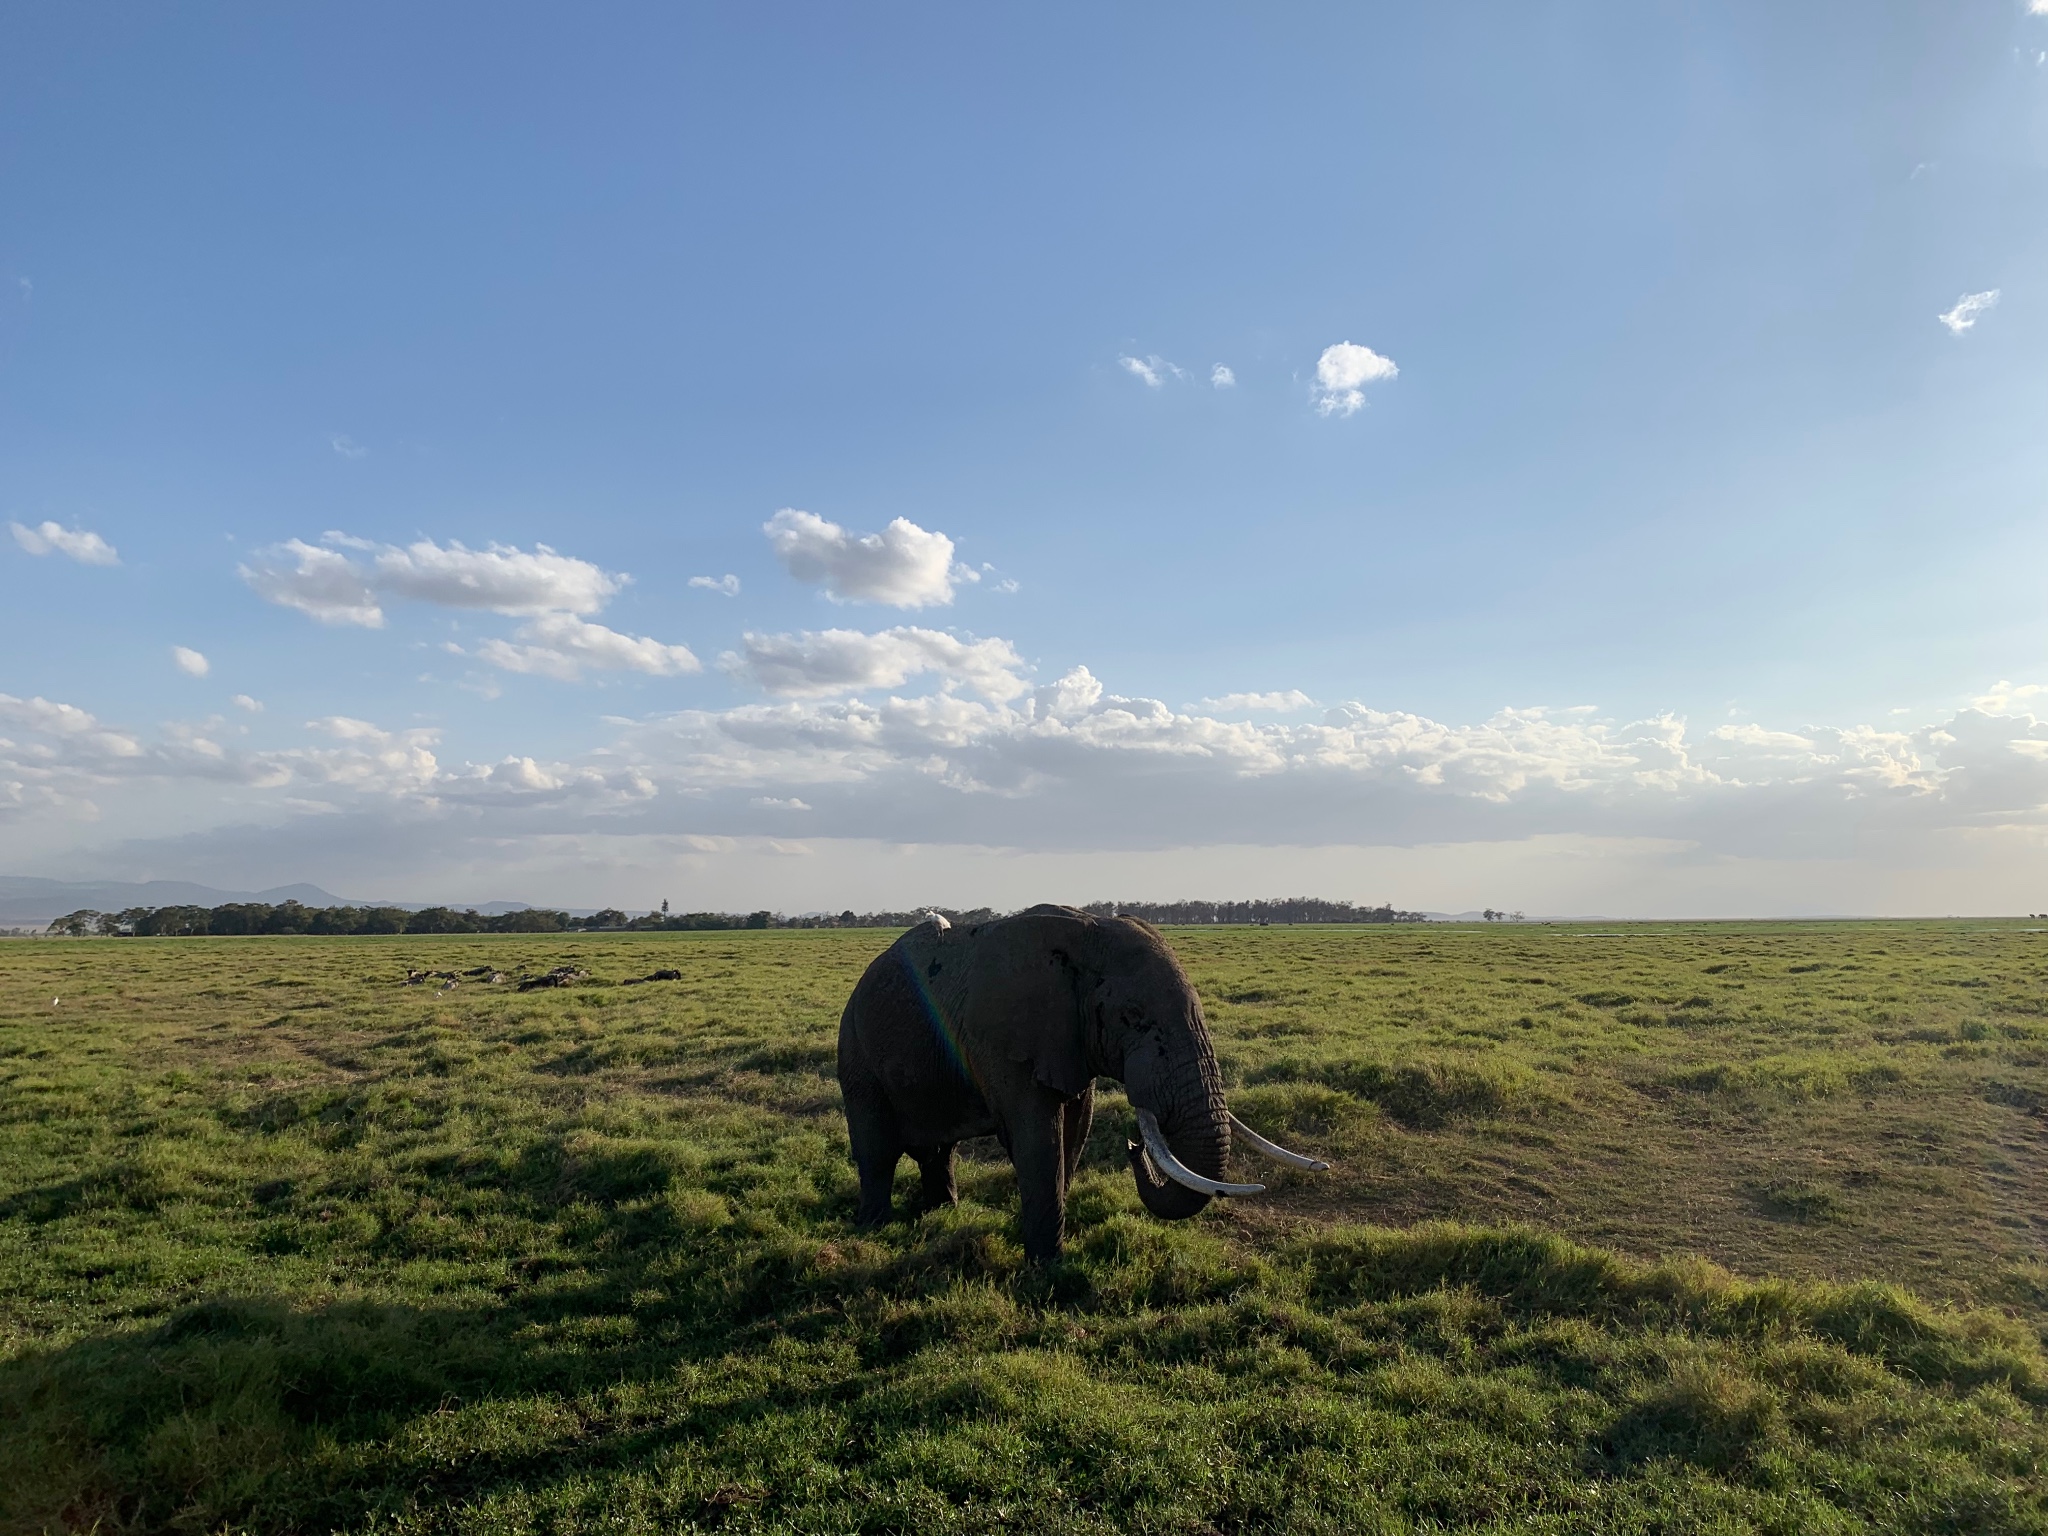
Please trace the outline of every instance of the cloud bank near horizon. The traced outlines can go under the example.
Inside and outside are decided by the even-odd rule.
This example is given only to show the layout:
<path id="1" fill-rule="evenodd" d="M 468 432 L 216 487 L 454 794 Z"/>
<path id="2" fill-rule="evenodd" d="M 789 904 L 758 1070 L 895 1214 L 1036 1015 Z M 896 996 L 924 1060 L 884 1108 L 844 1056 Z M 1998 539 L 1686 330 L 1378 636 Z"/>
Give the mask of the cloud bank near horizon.
<path id="1" fill-rule="evenodd" d="M 1919 727 L 1778 727 L 1752 722 L 1697 729 L 1673 715 L 1621 722 L 1588 710 L 1509 708 L 1465 725 L 1350 702 L 1303 723 L 1235 721 L 1110 692 L 1085 666 L 1027 688 L 1008 656 L 991 673 L 1013 681 L 980 692 L 851 697 L 805 680 L 835 666 L 908 675 L 920 630 L 853 640 L 908 636 L 909 650 L 832 654 L 833 636 L 761 637 L 794 645 L 780 664 L 767 647 L 740 666 L 789 665 L 798 681 L 781 698 L 719 710 L 678 710 L 621 723 L 606 745 L 568 760 L 518 752 L 489 763 L 447 759 L 439 733 L 332 716 L 307 722 L 299 746 L 240 750 L 219 718 L 172 724 L 153 734 L 101 721 L 72 704 L 0 694 L 0 822 L 20 829 L 96 819 L 124 795 L 196 785 L 231 791 L 237 811 L 173 840 L 138 836 L 97 856 L 106 870 L 176 867 L 225 875 L 257 855 L 241 883 L 276 873 L 356 885 L 380 877 L 358 865 L 373 852 L 395 862 L 378 886 L 433 867 L 512 871 L 533 847 L 582 848 L 583 879 L 666 843 L 700 861 L 863 845 L 892 850 L 1000 850 L 1013 858 L 1138 870 L 1198 849 L 1466 849 L 1577 844 L 1635 851 L 1607 872 L 1621 880 L 1646 851 L 1705 870 L 1805 864 L 1850 873 L 1873 857 L 1908 866 L 1940 849 L 2012 871 L 2039 867 L 2048 828 L 2048 688 L 2005 684 Z M 790 805 L 804 806 L 803 848 L 759 841 L 786 838 Z M 1415 892 L 1337 890 L 1326 893 L 1427 902 Z M 819 905 L 859 903 L 843 888 L 820 893 Z"/>

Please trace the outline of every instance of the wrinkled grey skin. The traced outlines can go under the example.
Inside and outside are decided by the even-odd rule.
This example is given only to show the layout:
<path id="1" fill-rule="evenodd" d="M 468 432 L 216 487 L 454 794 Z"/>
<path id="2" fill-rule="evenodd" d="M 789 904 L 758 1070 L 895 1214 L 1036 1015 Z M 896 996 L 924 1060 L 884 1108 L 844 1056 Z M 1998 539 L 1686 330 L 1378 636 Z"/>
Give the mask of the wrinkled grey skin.
<path id="1" fill-rule="evenodd" d="M 921 923 L 874 961 L 856 987 L 842 1016 L 837 1064 L 861 1192 L 857 1223 L 865 1228 L 889 1220 L 895 1169 L 908 1152 L 922 1172 L 920 1211 L 955 1201 L 954 1146 L 965 1138 L 994 1133 L 1011 1156 L 1021 1190 L 1023 1246 L 1032 1261 L 1051 1259 L 1062 1250 L 1065 1196 L 1090 1130 L 1096 1077 L 1120 1080 L 1134 1108 L 1154 1111 L 1171 1150 L 1187 1167 L 1210 1178 L 1223 1178 L 1231 1136 L 1221 1081 L 1195 990 L 1159 933 L 1133 918 L 1100 918 L 1058 906 L 1044 906 L 967 929 Z M 1211 1198 L 1160 1176 L 1135 1142 L 1129 1158 L 1143 1203 L 1156 1216 L 1180 1220 L 1199 1212 Z"/>

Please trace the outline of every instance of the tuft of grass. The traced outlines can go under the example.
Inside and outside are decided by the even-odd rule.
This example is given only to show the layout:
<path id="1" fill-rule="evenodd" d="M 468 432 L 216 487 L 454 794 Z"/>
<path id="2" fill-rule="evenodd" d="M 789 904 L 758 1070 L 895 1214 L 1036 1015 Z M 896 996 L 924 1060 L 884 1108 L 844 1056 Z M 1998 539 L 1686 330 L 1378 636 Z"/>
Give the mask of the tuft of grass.
<path id="1" fill-rule="evenodd" d="M 1761 1208 L 1773 1216 L 1804 1222 L 1829 1221 L 1839 1219 L 1843 1213 L 1839 1198 L 1823 1185 L 1805 1180 L 1777 1179 L 1754 1186 L 1752 1193 Z"/>
<path id="2" fill-rule="evenodd" d="M 1437 1058 L 1397 1062 L 1306 1062 L 1289 1058 L 1257 1068 L 1245 1077 L 1249 1084 L 1310 1082 L 1374 1105 L 1405 1126 L 1434 1130 L 1459 1119 L 1491 1118 L 1511 1113 L 1531 1113 L 1550 1106 L 1556 1098 L 1543 1090 L 1532 1071 L 1513 1060 L 1486 1059 L 1452 1060 Z"/>

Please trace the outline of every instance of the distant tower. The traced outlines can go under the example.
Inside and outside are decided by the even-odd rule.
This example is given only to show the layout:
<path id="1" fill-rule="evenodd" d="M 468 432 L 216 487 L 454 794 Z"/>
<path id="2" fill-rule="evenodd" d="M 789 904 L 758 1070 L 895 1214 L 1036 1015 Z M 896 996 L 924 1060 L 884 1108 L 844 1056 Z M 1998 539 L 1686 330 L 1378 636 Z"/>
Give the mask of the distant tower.
<path id="1" fill-rule="evenodd" d="M 668 915 L 670 911 L 670 905 L 668 899 L 664 898 L 661 904 L 660 910 L 664 916 Z"/>

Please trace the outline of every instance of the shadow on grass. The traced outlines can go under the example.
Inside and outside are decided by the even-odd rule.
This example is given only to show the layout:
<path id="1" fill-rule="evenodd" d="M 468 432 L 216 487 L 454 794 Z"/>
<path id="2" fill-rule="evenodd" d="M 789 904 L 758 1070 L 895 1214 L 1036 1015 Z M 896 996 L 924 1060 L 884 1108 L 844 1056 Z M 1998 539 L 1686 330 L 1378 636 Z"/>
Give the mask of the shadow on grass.
<path id="1" fill-rule="evenodd" d="M 779 1456 L 822 1455 L 846 1479 L 889 1475 L 890 1458 L 969 1426 L 1064 1459 L 1063 1487 L 1114 1510 L 1132 1456 L 1172 1468 L 1179 1436 L 1223 1446 L 1248 1423 L 1301 1402 L 1305 1369 L 1323 1398 L 1409 1418 L 1423 1431 L 1488 1382 L 1514 1380 L 1555 1395 L 1578 1446 L 1552 1472 L 1611 1480 L 1670 1463 L 1741 1482 L 1767 1452 L 1797 1445 L 1805 1398 L 1879 1393 L 1901 1423 L 1907 1397 L 1990 1391 L 2038 1425 L 2048 1374 L 2032 1338 L 1992 1317 L 1936 1312 L 1889 1288 L 1742 1283 L 1706 1266 L 1644 1266 L 1532 1232 L 1448 1227 L 1329 1230 L 1261 1257 L 1234 1248 L 1197 1224 L 1170 1228 L 1134 1215 L 1111 1179 L 1085 1178 L 1073 1196 L 1071 1254 L 1057 1265 L 1026 1269 L 1005 1216 L 971 1206 L 857 1237 L 837 1218 L 795 1226 L 669 1195 L 667 1165 L 629 1151 L 601 1160 L 542 1144 L 491 1170 L 539 1203 L 602 1200 L 570 1268 L 436 1306 L 347 1300 L 308 1308 L 265 1296 L 207 1300 L 157 1324 L 0 1363 L 0 1524 L 11 1529 L 191 1530 L 347 1527 L 384 1514 L 520 1496 L 629 1469 L 665 1466 L 671 1513 L 706 1524 L 799 1495 L 758 1470 Z M 1263 1441 L 1238 1450 L 1274 1470 L 1293 1457 L 1341 1453 L 1363 1408 L 1332 1409 L 1301 1445 Z M 1234 1396 L 1169 1423 L 1171 1370 L 1214 1372 Z M 1767 1363 L 1790 1340 L 1834 1363 L 1835 1377 L 1793 1389 Z M 1959 1508 L 1956 1490 L 1930 1485 L 1927 1496 Z M 1980 1529 L 2024 1529 L 2001 1515 Z"/>

